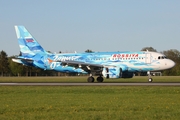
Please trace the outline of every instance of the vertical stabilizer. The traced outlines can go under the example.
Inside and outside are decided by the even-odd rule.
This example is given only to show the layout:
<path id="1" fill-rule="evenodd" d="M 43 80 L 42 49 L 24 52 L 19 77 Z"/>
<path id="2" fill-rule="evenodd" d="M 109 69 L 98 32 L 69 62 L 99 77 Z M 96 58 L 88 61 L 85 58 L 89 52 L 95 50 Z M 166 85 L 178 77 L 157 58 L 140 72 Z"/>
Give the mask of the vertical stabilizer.
<path id="1" fill-rule="evenodd" d="M 23 55 L 21 56 L 33 56 L 38 53 L 44 53 L 46 52 L 41 46 L 35 39 L 27 30 L 24 26 L 15 26 L 15 29 L 18 40 L 19 45 L 21 54 Z"/>

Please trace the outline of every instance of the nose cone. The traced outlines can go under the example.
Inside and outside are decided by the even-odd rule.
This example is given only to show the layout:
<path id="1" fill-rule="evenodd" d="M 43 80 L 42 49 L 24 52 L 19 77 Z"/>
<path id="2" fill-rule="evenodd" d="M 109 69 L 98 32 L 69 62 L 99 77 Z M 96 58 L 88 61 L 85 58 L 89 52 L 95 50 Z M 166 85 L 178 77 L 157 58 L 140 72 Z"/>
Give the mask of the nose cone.
<path id="1" fill-rule="evenodd" d="M 169 59 L 162 59 L 160 63 L 159 70 L 162 70 L 169 69 L 175 66 L 175 62 Z"/>
<path id="2" fill-rule="evenodd" d="M 173 67 L 177 64 L 173 61 L 171 63 L 172 68 Z"/>
<path id="3" fill-rule="evenodd" d="M 168 64 L 169 68 L 171 68 L 175 66 L 175 62 L 171 60 L 170 61 Z"/>

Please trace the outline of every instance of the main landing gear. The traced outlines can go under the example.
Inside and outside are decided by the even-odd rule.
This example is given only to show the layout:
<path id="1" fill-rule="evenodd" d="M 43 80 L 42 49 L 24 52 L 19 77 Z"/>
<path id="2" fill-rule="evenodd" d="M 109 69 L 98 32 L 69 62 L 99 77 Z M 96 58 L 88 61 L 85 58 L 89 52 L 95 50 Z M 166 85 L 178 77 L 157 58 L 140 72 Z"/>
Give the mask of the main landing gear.
<path id="1" fill-rule="evenodd" d="M 92 75 L 91 73 L 87 80 L 89 82 L 94 82 L 95 79 L 94 78 Z M 101 74 L 100 76 L 98 76 L 96 80 L 98 81 L 96 82 L 103 82 L 104 79 L 103 78 Z"/>
<path id="2" fill-rule="evenodd" d="M 152 82 L 153 80 L 151 77 L 150 71 L 147 72 L 148 76 L 148 82 Z"/>

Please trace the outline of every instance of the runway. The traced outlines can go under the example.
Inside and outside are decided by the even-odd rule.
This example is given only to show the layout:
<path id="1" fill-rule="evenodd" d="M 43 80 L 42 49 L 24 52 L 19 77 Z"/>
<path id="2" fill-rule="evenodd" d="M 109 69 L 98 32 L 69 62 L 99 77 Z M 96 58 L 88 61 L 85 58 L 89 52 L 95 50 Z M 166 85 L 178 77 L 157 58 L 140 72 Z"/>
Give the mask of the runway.
<path id="1" fill-rule="evenodd" d="M 180 83 L 0 83 L 0 86 L 180 86 Z"/>

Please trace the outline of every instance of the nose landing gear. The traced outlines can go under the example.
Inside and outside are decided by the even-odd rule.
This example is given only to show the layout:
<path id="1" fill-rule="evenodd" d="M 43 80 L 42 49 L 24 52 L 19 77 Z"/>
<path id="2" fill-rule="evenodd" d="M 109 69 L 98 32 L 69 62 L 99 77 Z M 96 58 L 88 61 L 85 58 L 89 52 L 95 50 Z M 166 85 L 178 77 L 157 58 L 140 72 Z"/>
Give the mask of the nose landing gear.
<path id="1" fill-rule="evenodd" d="M 151 77 L 150 71 L 147 72 L 148 76 L 148 82 L 152 82 L 153 80 Z"/>

